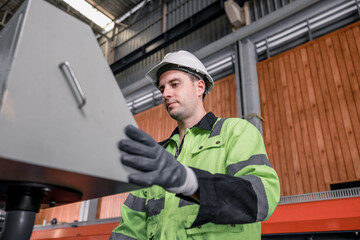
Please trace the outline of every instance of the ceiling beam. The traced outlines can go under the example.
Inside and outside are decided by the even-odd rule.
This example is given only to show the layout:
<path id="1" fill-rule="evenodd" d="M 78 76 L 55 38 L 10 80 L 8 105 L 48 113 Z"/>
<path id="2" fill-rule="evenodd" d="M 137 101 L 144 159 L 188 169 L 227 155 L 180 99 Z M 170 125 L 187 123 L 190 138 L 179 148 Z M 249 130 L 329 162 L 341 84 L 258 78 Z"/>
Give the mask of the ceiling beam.
<path id="1" fill-rule="evenodd" d="M 115 16 L 114 16 L 105 9 L 99 4 L 97 3 L 93 0 L 86 0 L 86 2 L 87 2 L 99 11 L 101 12 L 112 20 L 114 21 L 115 20 Z"/>

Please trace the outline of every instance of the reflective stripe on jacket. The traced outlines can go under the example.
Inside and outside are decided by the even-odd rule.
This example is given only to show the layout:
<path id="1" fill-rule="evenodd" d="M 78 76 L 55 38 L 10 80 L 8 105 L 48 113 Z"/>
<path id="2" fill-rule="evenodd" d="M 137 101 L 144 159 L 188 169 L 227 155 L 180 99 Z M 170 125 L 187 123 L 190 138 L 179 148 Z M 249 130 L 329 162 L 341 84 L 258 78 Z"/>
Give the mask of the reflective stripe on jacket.
<path id="1" fill-rule="evenodd" d="M 182 143 L 176 129 L 167 141 L 162 142 L 163 146 L 183 164 L 193 168 L 199 182 L 200 204 L 195 202 L 189 197 L 181 196 L 166 192 L 163 188 L 156 186 L 131 192 L 121 209 L 122 220 L 111 236 L 110 240 L 147 239 L 208 239 L 261 239 L 261 221 L 265 220 L 270 217 L 277 205 L 280 197 L 280 190 L 278 176 L 268 160 L 262 136 L 256 128 L 246 120 L 235 118 L 219 119 L 209 112 L 197 125 L 187 130 Z"/>

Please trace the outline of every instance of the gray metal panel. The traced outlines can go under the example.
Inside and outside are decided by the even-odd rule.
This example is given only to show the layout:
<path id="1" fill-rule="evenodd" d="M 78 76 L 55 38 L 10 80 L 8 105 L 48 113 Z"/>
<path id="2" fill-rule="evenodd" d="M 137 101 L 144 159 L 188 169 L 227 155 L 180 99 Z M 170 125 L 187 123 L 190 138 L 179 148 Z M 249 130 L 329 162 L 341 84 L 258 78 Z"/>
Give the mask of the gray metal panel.
<path id="1" fill-rule="evenodd" d="M 37 0 L 29 0 L 12 65 L 9 72 L 0 112 L 0 181 L 23 181 L 43 183 L 66 187 L 82 191 L 85 199 L 93 198 L 131 190 L 137 187 L 127 184 L 128 171 L 119 163 L 120 153 L 117 147 L 118 140 L 124 137 L 123 128 L 125 124 L 136 124 L 127 106 L 118 86 L 89 26 L 45 2 Z M 77 92 L 61 71 L 58 64 L 67 60 L 75 72 L 86 98 L 86 103 L 83 108 L 78 107 Z M 3 46 L 0 50 L 7 52 L 7 46 Z"/>

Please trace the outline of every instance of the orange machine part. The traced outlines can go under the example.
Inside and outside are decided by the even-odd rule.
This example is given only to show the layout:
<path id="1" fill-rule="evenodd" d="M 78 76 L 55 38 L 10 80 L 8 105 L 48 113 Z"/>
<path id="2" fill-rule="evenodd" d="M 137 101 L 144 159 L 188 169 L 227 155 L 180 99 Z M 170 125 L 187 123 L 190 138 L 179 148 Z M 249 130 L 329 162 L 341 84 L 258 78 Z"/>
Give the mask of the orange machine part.
<path id="1" fill-rule="evenodd" d="M 262 233 L 266 234 L 308 232 L 322 232 L 335 231 L 360 230 L 360 197 L 332 200 L 326 200 L 313 202 L 279 205 L 275 212 L 267 221 L 262 223 Z M 44 230 L 35 230 L 32 235 L 31 240 L 47 240 L 51 239 L 64 240 L 76 239 L 77 240 L 108 240 L 112 231 L 118 224 L 118 221 L 113 223 L 109 223 L 81 226 L 74 228 L 63 228 Z"/>
<path id="2" fill-rule="evenodd" d="M 51 239 L 64 240 L 76 239 L 77 240 L 109 240 L 112 231 L 120 222 L 114 222 L 112 223 L 97 224 L 91 225 L 81 226 L 73 228 L 68 227 L 66 228 L 62 228 L 42 230 L 36 230 L 32 232 L 31 240 L 47 240 Z"/>
<path id="3" fill-rule="evenodd" d="M 271 217 L 266 221 L 262 223 L 262 233 L 265 234 L 286 233 L 309 232 L 341 231 L 352 230 L 360 230 L 360 197 L 354 197 L 352 198 L 348 198 L 332 200 L 327 200 L 303 203 L 288 204 L 284 205 L 279 205 Z"/>

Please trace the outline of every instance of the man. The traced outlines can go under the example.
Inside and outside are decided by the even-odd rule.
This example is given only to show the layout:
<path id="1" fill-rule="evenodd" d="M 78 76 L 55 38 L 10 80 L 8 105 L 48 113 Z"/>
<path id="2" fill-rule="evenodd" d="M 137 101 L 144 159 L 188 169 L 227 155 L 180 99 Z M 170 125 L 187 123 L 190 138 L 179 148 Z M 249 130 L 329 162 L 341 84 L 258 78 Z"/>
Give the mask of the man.
<path id="1" fill-rule="evenodd" d="M 211 112 L 206 113 L 203 103 L 204 94 L 209 93 L 213 86 L 213 80 L 202 63 L 191 53 L 183 51 L 166 54 L 163 60 L 146 74 L 162 93 L 165 108 L 171 117 L 177 121 L 178 125 L 168 140 L 158 144 L 146 133 L 132 126 L 125 127 L 125 131 L 129 139 L 120 141 L 119 147 L 124 153 L 121 159 L 122 163 L 140 171 L 129 176 L 130 182 L 147 188 L 130 193 L 121 210 L 122 221 L 111 235 L 110 240 L 131 239 L 247 239 L 261 239 L 261 221 L 267 219 L 273 212 L 278 204 L 280 192 L 278 176 L 268 160 L 262 137 L 258 130 L 246 120 L 235 118 L 224 119 L 215 117 Z"/>

